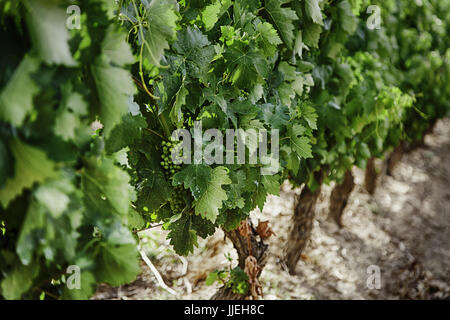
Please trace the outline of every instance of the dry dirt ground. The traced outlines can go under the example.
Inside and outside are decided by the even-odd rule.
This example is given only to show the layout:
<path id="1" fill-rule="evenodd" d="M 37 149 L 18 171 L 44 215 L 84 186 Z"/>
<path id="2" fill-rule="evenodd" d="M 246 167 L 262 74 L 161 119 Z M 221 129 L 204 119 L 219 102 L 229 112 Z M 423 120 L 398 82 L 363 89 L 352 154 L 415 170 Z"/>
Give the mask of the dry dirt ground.
<path id="1" fill-rule="evenodd" d="M 279 197 L 271 196 L 262 212 L 253 212 L 252 220 L 269 220 L 276 235 L 269 239 L 270 258 L 261 275 L 261 280 L 264 290 L 264 299 L 450 299 L 450 118 L 438 122 L 433 134 L 427 136 L 424 147 L 405 155 L 394 171 L 393 176 L 380 175 L 376 195 L 370 196 L 362 187 L 364 173 L 360 170 L 354 170 L 356 185 L 344 214 L 344 228 L 340 229 L 328 218 L 328 200 L 332 185 L 323 189 L 317 208 L 317 215 L 311 240 L 297 266 L 296 275 L 290 275 L 284 268 L 280 258 L 286 238 L 294 199 L 300 192 L 284 184 Z M 172 292 L 161 288 L 147 265 L 142 263 L 142 273 L 134 283 L 115 288 L 104 285 L 100 286 L 94 299 L 209 299 L 220 285 L 205 286 L 205 280 L 209 272 L 226 268 L 229 264 L 224 255 L 228 253 L 235 257 L 236 253 L 221 231 L 201 243 L 195 254 L 187 258 L 180 258 L 175 255 L 165 239 L 166 231 L 154 229 L 144 235 L 142 246 Z M 380 289 L 370 288 L 366 283 L 375 284 L 371 279 L 373 268 L 380 270 Z"/>

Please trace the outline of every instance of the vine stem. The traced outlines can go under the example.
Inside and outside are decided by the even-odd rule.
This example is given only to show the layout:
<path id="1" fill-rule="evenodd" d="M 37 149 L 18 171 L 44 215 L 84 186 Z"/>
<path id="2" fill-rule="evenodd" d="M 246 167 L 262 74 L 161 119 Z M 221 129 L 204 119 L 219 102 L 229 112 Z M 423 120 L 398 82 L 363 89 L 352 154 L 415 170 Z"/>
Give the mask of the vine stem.
<path id="1" fill-rule="evenodd" d="M 167 140 L 165 137 L 153 130 L 148 128 L 146 128 L 144 129 L 151 133 L 158 136 L 159 137 L 164 140 Z"/>
<path id="2" fill-rule="evenodd" d="M 155 225 L 154 225 L 147 228 L 140 229 L 138 230 L 134 230 L 133 233 L 138 233 L 143 231 L 150 230 L 150 229 L 158 227 L 163 225 L 163 223 Z"/>
<path id="3" fill-rule="evenodd" d="M 142 42 L 140 50 L 139 61 L 139 73 L 143 87 L 145 91 L 152 99 L 157 100 L 160 98 L 155 96 L 148 90 L 144 77 L 143 72 L 143 50 L 145 43 L 148 47 L 148 44 L 144 38 L 142 22 L 140 18 L 138 18 L 139 29 L 141 36 Z M 170 137 L 170 132 L 167 123 L 163 114 L 159 114 L 158 117 L 165 133 L 166 137 Z M 139 17 L 139 12 L 136 5 L 134 0 L 132 2 L 137 17 Z M 159 113 L 159 111 L 156 112 Z"/>
<path id="4" fill-rule="evenodd" d="M 56 300 L 57 300 L 61 299 L 57 296 L 47 291 L 42 289 L 39 287 L 35 287 L 35 290 L 38 290 L 53 298 Z"/>
<path id="5" fill-rule="evenodd" d="M 125 0 L 120 0 L 119 2 L 119 6 L 117 12 L 116 18 L 119 20 L 120 20 L 120 15 L 123 4 L 123 1 Z"/>
<path id="6" fill-rule="evenodd" d="M 160 98 L 155 96 L 148 90 L 143 74 L 143 63 L 142 65 L 143 57 L 143 53 L 144 43 L 142 43 L 141 46 L 140 50 L 139 65 L 139 73 L 143 87 L 147 94 L 153 99 L 157 100 Z M 141 30 L 142 26 L 140 20 L 139 21 L 139 25 L 141 33 L 141 37 L 143 37 L 142 28 Z"/>
<path id="7" fill-rule="evenodd" d="M 166 135 L 167 139 L 168 138 L 171 136 L 167 123 L 163 114 L 160 114 L 159 117 L 161 123 L 164 131 Z"/>

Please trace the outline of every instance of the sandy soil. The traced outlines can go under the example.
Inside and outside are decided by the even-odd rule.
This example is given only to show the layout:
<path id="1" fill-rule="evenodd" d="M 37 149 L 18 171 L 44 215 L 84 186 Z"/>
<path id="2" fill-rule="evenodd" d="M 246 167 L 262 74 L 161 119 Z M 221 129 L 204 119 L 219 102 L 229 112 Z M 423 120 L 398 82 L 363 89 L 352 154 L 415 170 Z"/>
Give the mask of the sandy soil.
<path id="1" fill-rule="evenodd" d="M 323 190 L 317 208 L 317 215 L 311 240 L 297 266 L 296 275 L 289 275 L 281 262 L 281 252 L 286 239 L 294 198 L 299 192 L 284 184 L 279 197 L 270 196 L 262 213 L 258 211 L 252 214 L 252 220 L 269 220 L 276 235 L 270 238 L 270 258 L 261 276 L 265 299 L 450 299 L 450 118 L 438 122 L 433 134 L 426 137 L 426 146 L 404 156 L 394 171 L 393 176 L 381 175 L 375 195 L 371 197 L 363 188 L 363 171 L 354 169 L 356 186 L 351 196 L 343 218 L 345 228 L 339 229 L 328 217 L 328 199 L 333 186 L 326 186 Z M 101 285 L 94 299 L 209 299 L 220 285 L 206 286 L 204 281 L 210 271 L 227 267 L 228 263 L 223 254 L 236 255 L 231 243 L 225 239 L 222 231 L 217 231 L 215 235 L 200 243 L 195 255 L 185 258 L 176 257 L 165 239 L 166 232 L 159 229 L 153 229 L 144 235 L 143 248 L 169 287 L 174 290 L 175 294 L 161 288 L 147 266 L 142 264 L 143 272 L 134 283 L 117 288 Z M 370 266 L 380 269 L 380 289 L 369 288 L 367 284 L 370 276 Z M 380 160 L 378 167 L 383 166 Z"/>

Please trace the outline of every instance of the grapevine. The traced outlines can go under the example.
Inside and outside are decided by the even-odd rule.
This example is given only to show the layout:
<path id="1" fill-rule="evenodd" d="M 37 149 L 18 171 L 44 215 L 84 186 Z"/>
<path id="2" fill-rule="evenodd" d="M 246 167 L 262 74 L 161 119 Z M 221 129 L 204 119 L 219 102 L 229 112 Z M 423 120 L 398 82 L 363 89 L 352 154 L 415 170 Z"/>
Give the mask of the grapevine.
<path id="1" fill-rule="evenodd" d="M 303 1 L 247 0 L 182 1 L 168 0 L 78 0 L 5 0 L 0 3 L 0 168 L 0 297 L 6 299 L 88 299 L 102 282 L 116 287 L 134 281 L 139 274 L 139 231 L 154 223 L 163 225 L 172 248 L 179 255 L 195 254 L 199 238 L 207 238 L 221 228 L 239 251 L 239 268 L 228 270 L 230 281 L 226 283 L 220 270 L 210 281 L 218 280 L 240 298 L 260 296 L 259 276 L 265 263 L 267 247 L 264 241 L 273 234 L 266 221 L 242 235 L 237 230 L 255 209 L 263 210 L 268 195 L 279 195 L 281 185 L 286 179 L 295 187 L 303 186 L 283 257 L 292 272 L 311 233 L 315 205 L 323 184 L 337 183 L 335 207 L 342 211 L 354 185 L 351 171 L 355 166 L 364 169 L 398 148 L 413 148 L 439 119 L 449 115 L 450 106 L 450 15 L 450 2 L 438 0 L 417 1 L 399 0 L 307 0 Z M 268 147 L 278 146 L 277 171 L 263 175 L 267 158 L 255 162 L 243 161 L 225 162 L 188 161 L 189 154 L 182 153 L 182 143 L 170 136 L 179 128 L 194 135 L 200 123 L 202 130 L 198 149 L 205 153 L 210 145 L 203 134 L 211 129 L 221 134 L 244 129 L 250 142 L 260 141 L 250 130 L 267 133 Z M 80 267 L 82 290 L 69 290 L 66 274 L 70 266 Z M 367 7 L 372 4 L 381 8 L 380 29 L 369 28 Z M 71 5 L 80 6 L 79 16 L 68 16 L 67 9 Z M 247 155 L 255 151 L 250 144 L 243 146 Z M 173 155 L 183 156 L 181 163 L 173 160 Z M 341 226 L 340 213 L 335 220 Z M 245 261 L 252 263 L 245 271 Z"/>

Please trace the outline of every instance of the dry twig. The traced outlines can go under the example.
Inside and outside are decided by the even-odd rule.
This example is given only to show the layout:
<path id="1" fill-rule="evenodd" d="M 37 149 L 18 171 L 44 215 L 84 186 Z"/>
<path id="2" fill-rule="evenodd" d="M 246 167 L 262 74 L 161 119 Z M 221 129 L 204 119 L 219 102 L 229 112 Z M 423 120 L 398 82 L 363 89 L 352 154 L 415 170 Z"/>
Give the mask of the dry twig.
<path id="1" fill-rule="evenodd" d="M 177 296 L 178 294 L 176 291 L 168 287 L 164 282 L 160 274 L 156 268 L 147 256 L 145 252 L 141 249 L 140 248 L 139 252 L 142 258 L 149 268 L 154 275 L 160 287 L 162 288 L 171 294 Z"/>

